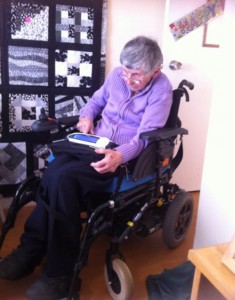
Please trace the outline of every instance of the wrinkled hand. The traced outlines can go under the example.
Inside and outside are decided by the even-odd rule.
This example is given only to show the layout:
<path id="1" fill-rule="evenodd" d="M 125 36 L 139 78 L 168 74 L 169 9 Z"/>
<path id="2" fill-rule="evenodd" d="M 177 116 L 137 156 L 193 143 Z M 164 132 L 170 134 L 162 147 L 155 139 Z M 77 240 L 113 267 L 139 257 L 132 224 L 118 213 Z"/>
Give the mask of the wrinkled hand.
<path id="1" fill-rule="evenodd" d="M 100 148 L 95 150 L 96 153 L 105 155 L 105 157 L 101 160 L 100 161 L 91 163 L 91 166 L 98 172 L 102 174 L 104 173 L 111 172 L 115 172 L 115 171 L 117 168 L 122 162 L 122 157 L 120 153 L 120 152 L 108 149 L 100 149 Z"/>
<path id="2" fill-rule="evenodd" d="M 80 118 L 79 122 L 77 123 L 77 127 L 78 131 L 82 132 L 83 133 L 87 133 L 94 134 L 94 127 L 93 120 L 89 118 L 85 118 L 87 117 L 83 118 Z"/>

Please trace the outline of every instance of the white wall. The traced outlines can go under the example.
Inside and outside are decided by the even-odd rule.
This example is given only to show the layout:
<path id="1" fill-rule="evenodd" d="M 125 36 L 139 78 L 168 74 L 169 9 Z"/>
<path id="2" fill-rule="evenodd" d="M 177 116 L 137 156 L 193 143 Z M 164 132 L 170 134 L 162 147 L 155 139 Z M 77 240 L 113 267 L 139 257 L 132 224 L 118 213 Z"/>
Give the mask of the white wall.
<path id="1" fill-rule="evenodd" d="M 158 40 L 160 47 L 162 42 L 162 36 L 164 20 L 165 0 L 108 0 L 108 18 L 107 25 L 108 23 L 107 34 L 107 52 L 106 73 L 111 71 L 115 66 L 119 65 L 119 58 L 120 52 L 126 42 L 138 35 L 146 35 L 155 39 Z"/>
<path id="2" fill-rule="evenodd" d="M 230 241 L 235 231 L 235 135 L 235 122 L 234 118 L 235 112 L 235 86 L 234 82 L 235 62 L 234 56 L 235 50 L 234 38 L 235 34 L 235 0 L 226 0 L 225 5 L 225 11 L 221 28 L 222 33 L 221 38 L 220 60 L 214 62 L 217 68 L 212 102 L 207 142 L 202 180 L 196 232 L 194 247 L 202 247 Z"/>

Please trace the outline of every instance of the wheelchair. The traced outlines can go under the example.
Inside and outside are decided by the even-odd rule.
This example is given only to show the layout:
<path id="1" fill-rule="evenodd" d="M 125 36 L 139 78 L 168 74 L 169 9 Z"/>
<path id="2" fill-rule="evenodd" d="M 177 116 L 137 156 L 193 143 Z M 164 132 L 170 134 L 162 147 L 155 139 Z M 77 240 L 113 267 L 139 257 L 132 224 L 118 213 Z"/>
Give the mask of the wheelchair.
<path id="1" fill-rule="evenodd" d="M 173 102 L 169 116 L 164 128 L 139 134 L 141 139 L 148 141 L 148 145 L 138 158 L 132 174 L 126 174 L 125 165 L 121 170 L 119 176 L 115 178 L 108 190 L 96 197 L 95 205 L 90 205 L 87 209 L 85 218 L 81 218 L 85 224 L 81 239 L 80 249 L 74 269 L 73 276 L 67 300 L 79 299 L 81 283 L 80 273 L 83 267 L 87 265 L 90 250 L 93 242 L 100 235 L 106 233 L 109 237 L 110 245 L 106 252 L 104 276 L 107 288 L 112 298 L 118 300 L 130 299 L 134 287 L 131 273 L 120 250 L 120 244 L 134 233 L 143 238 L 161 229 L 163 241 L 170 248 L 175 248 L 182 243 L 190 226 L 193 213 L 193 202 L 192 195 L 181 188 L 176 184 L 170 182 L 174 171 L 181 162 L 183 155 L 183 136 L 188 134 L 188 130 L 181 127 L 181 123 L 178 117 L 178 113 L 182 96 L 189 102 L 188 89 L 192 90 L 195 86 L 187 80 L 182 80 L 178 86 L 173 92 Z M 1 248 L 8 230 L 13 228 L 18 211 L 26 204 L 34 200 L 42 175 L 37 173 L 31 176 L 21 183 L 16 192 L 2 228 L 0 239 L 0 248 Z M 41 141 L 48 142 L 64 137 L 74 130 L 74 126 L 77 122 L 77 117 L 69 117 L 55 120 L 48 118 L 42 108 L 42 113 L 38 121 L 33 125 L 32 129 Z M 42 131 L 43 139 L 39 137 Z M 176 151 L 176 143 L 178 146 Z"/>

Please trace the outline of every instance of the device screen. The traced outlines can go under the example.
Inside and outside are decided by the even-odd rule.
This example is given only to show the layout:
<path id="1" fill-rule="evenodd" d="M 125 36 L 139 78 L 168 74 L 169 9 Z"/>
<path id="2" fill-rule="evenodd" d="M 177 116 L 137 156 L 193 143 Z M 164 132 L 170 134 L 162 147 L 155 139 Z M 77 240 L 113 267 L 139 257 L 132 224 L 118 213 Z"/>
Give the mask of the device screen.
<path id="1" fill-rule="evenodd" d="M 100 137 L 96 137 L 91 135 L 85 135 L 75 134 L 73 138 L 83 141 L 94 143 L 96 143 L 99 138 Z"/>

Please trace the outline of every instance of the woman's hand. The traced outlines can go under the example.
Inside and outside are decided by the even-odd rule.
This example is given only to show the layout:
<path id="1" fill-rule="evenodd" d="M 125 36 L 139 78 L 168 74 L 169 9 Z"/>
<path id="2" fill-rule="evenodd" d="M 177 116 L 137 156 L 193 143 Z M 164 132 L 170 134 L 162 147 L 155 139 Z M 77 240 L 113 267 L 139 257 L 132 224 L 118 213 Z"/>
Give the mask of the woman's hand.
<path id="1" fill-rule="evenodd" d="M 80 118 L 79 122 L 77 123 L 77 127 L 78 131 L 82 132 L 83 133 L 87 133 L 94 134 L 94 127 L 93 120 L 89 118 L 83 117 L 85 118 Z"/>
<path id="2" fill-rule="evenodd" d="M 122 157 L 120 153 L 120 152 L 108 149 L 101 149 L 99 148 L 95 150 L 96 153 L 105 155 L 105 157 L 101 160 L 100 161 L 91 163 L 91 165 L 96 171 L 100 173 L 115 172 L 115 171 L 117 168 L 122 162 Z"/>

